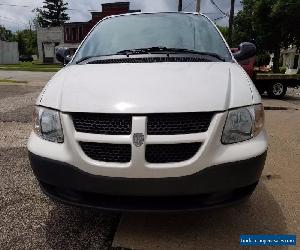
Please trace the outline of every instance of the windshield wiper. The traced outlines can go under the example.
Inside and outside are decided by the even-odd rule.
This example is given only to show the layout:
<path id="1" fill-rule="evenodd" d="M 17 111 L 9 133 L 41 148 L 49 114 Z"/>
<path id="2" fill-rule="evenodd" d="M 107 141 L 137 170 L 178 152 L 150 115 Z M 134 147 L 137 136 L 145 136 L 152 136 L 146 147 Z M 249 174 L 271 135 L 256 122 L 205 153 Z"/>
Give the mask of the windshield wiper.
<path id="1" fill-rule="evenodd" d="M 84 57 L 76 61 L 76 64 L 78 64 L 86 60 L 96 57 L 99 57 L 97 56 L 87 56 L 85 57 Z"/>
<path id="2" fill-rule="evenodd" d="M 125 55 L 142 54 L 150 54 L 156 52 L 165 52 L 167 48 L 165 47 L 148 47 L 150 48 L 146 48 L 130 49 L 122 50 L 116 53 L 118 55 Z"/>
<path id="3" fill-rule="evenodd" d="M 175 53 L 185 53 L 196 54 L 201 55 L 214 57 L 222 61 L 225 61 L 225 58 L 220 55 L 216 53 L 210 52 L 205 52 L 193 50 L 188 49 L 176 48 L 167 48 L 167 50 L 168 50 Z"/>
<path id="4" fill-rule="evenodd" d="M 118 55 L 128 55 L 126 56 L 137 54 L 143 54 L 160 53 L 173 54 L 180 53 L 184 53 L 201 55 L 214 57 L 222 61 L 225 61 L 225 58 L 220 55 L 216 53 L 208 52 L 202 52 L 194 50 L 179 48 L 178 48 L 158 47 L 160 46 L 156 47 L 142 48 L 136 49 L 132 49 L 122 50 L 116 53 Z"/>
<path id="5" fill-rule="evenodd" d="M 175 54 L 179 53 L 184 54 L 195 54 L 200 55 L 213 57 L 219 59 L 217 60 L 225 61 L 225 58 L 220 55 L 216 53 L 208 52 L 203 52 L 194 50 L 179 48 L 171 48 L 160 46 L 156 46 L 158 47 L 141 48 L 135 49 L 130 49 L 122 50 L 114 54 L 115 55 L 123 55 L 130 56 L 128 55 L 147 54 L 161 54 L 159 53 L 168 54 Z M 113 54 L 111 55 L 106 55 L 90 56 L 84 57 L 75 62 L 78 64 L 89 59 L 94 58 L 105 56 L 112 56 Z"/>

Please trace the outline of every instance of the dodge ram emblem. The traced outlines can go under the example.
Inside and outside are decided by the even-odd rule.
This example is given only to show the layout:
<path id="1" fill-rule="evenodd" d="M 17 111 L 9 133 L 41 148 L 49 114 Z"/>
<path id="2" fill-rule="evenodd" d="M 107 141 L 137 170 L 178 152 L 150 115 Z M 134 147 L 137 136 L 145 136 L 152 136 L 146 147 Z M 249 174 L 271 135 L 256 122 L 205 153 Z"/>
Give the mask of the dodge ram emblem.
<path id="1" fill-rule="evenodd" d="M 137 147 L 141 147 L 144 143 L 144 134 L 142 133 L 134 133 L 133 136 L 133 144 Z"/>

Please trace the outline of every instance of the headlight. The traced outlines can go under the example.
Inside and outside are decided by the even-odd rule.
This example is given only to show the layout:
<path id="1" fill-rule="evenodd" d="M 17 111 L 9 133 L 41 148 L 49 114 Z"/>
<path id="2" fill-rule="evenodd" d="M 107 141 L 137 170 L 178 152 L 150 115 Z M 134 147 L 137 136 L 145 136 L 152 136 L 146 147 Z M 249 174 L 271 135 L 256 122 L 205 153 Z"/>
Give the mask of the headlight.
<path id="1" fill-rule="evenodd" d="M 264 124 L 264 110 L 262 104 L 230 110 L 228 113 L 227 119 L 224 128 L 222 138 L 221 140 L 223 144 L 230 144 L 240 142 L 251 139 L 259 134 L 263 128 Z"/>
<path id="2" fill-rule="evenodd" d="M 34 131 L 42 138 L 49 141 L 59 143 L 63 143 L 64 139 L 63 132 L 60 119 L 60 113 L 57 111 L 41 107 L 36 107 L 34 115 Z"/>

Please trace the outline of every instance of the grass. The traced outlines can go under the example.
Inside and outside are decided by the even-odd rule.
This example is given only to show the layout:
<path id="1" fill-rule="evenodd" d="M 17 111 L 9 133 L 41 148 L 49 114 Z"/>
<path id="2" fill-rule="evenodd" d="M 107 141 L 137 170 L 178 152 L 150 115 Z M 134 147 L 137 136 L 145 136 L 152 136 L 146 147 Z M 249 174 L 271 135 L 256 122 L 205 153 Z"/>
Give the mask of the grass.
<path id="1" fill-rule="evenodd" d="M 18 80 L 4 79 L 0 79 L 0 83 L 28 83 L 28 81 Z"/>
<path id="2" fill-rule="evenodd" d="M 0 70 L 13 71 L 23 71 L 42 72 L 55 72 L 59 71 L 62 67 L 61 65 L 55 64 L 42 64 L 38 62 L 21 62 L 18 64 L 10 64 L 0 65 Z"/>

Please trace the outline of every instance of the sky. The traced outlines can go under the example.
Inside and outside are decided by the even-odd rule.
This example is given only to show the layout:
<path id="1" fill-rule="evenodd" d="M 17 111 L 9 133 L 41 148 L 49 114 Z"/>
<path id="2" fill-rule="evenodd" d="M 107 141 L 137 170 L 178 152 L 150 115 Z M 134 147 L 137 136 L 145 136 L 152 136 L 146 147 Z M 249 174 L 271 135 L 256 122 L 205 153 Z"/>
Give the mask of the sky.
<path id="1" fill-rule="evenodd" d="M 13 31 L 25 29 L 29 27 L 29 21 L 34 18 L 34 14 L 32 10 L 43 5 L 43 0 L 0 0 L 0 24 Z M 91 19 L 90 11 L 101 11 L 101 3 L 106 3 L 119 1 L 121 2 L 125 0 L 63 0 L 68 3 L 70 21 L 87 21 Z M 176 11 L 178 6 L 178 0 L 127 0 L 131 2 L 131 9 L 140 9 L 145 12 L 172 11 Z M 212 19 L 216 19 L 221 18 L 216 22 L 220 25 L 224 26 L 228 25 L 228 18 L 224 16 L 211 2 L 211 0 L 201 0 L 201 12 L 205 14 Z M 213 0 L 224 13 L 229 13 L 230 5 L 230 0 Z M 195 11 L 196 0 L 183 0 L 183 11 Z M 240 0 L 236 0 L 236 12 L 241 9 L 241 5 Z"/>

